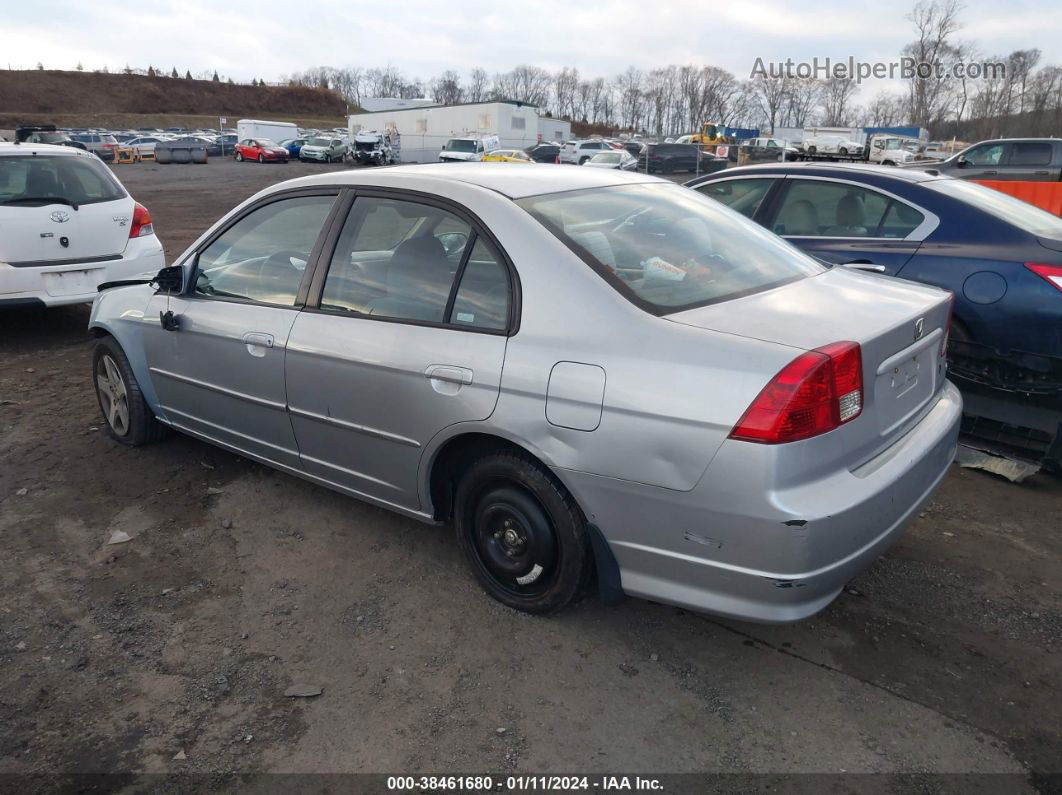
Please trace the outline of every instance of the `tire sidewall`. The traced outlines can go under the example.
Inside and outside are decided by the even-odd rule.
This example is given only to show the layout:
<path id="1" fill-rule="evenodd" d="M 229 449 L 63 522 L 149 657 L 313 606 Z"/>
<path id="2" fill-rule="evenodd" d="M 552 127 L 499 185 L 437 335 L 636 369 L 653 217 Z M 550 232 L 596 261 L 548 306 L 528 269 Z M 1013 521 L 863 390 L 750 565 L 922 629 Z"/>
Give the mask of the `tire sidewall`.
<path id="1" fill-rule="evenodd" d="M 529 613 L 544 614 L 558 611 L 576 599 L 584 587 L 591 562 L 590 546 L 584 518 L 571 497 L 555 479 L 537 463 L 524 456 L 508 452 L 490 454 L 476 461 L 466 470 L 457 487 L 454 505 L 454 527 L 458 543 L 476 579 L 490 596 L 512 608 Z M 503 484 L 516 485 L 532 497 L 549 518 L 559 553 L 557 568 L 549 588 L 541 595 L 522 597 L 500 588 L 480 562 L 474 539 L 475 528 L 472 519 L 481 496 L 494 486 Z"/>

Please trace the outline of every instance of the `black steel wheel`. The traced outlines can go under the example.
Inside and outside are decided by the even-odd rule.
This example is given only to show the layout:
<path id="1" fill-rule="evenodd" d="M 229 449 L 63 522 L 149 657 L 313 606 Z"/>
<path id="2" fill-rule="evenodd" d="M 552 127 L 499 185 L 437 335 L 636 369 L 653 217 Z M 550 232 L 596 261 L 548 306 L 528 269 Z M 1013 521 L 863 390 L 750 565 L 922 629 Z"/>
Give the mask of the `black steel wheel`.
<path id="1" fill-rule="evenodd" d="M 576 598 L 584 586 L 591 562 L 590 546 L 582 513 L 564 488 L 533 459 L 515 452 L 499 452 L 486 455 L 473 463 L 460 480 L 455 497 L 455 525 L 458 541 L 478 581 L 491 596 L 510 607 L 530 613 L 549 613 L 562 609 Z"/>

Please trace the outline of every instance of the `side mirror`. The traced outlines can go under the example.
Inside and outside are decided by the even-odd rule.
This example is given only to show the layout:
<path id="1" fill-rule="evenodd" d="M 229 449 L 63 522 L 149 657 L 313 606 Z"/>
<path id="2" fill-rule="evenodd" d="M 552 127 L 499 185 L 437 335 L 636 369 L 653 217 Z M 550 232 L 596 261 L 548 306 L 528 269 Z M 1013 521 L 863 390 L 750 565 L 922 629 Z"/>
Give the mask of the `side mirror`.
<path id="1" fill-rule="evenodd" d="M 179 293 L 183 291 L 184 285 L 184 271 L 182 267 L 174 265 L 166 267 L 160 270 L 152 280 L 152 282 L 157 288 L 157 292 L 174 293 Z"/>
<path id="2" fill-rule="evenodd" d="M 968 162 L 965 155 L 960 154 L 956 160 L 956 164 L 959 168 L 963 168 L 967 166 Z"/>

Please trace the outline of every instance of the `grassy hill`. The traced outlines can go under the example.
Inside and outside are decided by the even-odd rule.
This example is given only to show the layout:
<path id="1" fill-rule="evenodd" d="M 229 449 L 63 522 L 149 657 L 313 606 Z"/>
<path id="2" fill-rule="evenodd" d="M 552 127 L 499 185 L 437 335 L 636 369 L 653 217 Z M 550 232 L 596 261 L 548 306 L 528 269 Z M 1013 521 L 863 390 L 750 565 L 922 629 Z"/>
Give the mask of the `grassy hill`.
<path id="1" fill-rule="evenodd" d="M 226 116 L 233 125 L 238 118 L 265 118 L 297 122 L 311 126 L 335 126 L 343 123 L 348 105 L 333 91 L 305 87 L 236 85 L 205 80 L 134 75 L 38 70 L 18 71 L 0 70 L 0 128 L 12 128 L 19 123 L 55 123 L 62 126 L 217 126 L 219 116 Z"/>

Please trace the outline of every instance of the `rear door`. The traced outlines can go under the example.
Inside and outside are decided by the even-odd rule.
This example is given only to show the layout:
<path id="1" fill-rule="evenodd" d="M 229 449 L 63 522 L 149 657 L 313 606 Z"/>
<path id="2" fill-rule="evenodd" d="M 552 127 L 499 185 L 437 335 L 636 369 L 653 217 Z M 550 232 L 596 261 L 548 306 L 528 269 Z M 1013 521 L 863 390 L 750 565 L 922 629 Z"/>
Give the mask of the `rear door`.
<path id="1" fill-rule="evenodd" d="M 177 330 L 164 330 L 158 321 L 145 324 L 145 351 L 151 378 L 166 417 L 177 427 L 270 463 L 295 468 L 299 466 L 298 451 L 287 411 L 284 364 L 288 336 L 309 285 L 308 263 L 312 262 L 339 191 L 335 188 L 274 194 L 238 216 L 204 243 L 195 256 L 194 274 L 188 289 L 182 296 L 155 295 L 147 308 L 147 318 L 172 310 L 179 324 Z"/>
<path id="2" fill-rule="evenodd" d="M 1023 181 L 1060 181 L 1060 164 L 1052 141 L 1014 141 L 1006 145 L 1003 162 L 999 169 L 999 173 L 992 179 Z"/>
<path id="3" fill-rule="evenodd" d="M 319 267 L 311 292 L 311 306 L 297 318 L 290 336 L 286 363 L 289 407 L 304 470 L 354 493 L 413 510 L 420 508 L 416 474 L 424 447 L 438 432 L 455 423 L 485 419 L 495 410 L 512 310 L 510 269 L 495 241 L 458 207 L 422 198 L 360 190 L 337 236 L 327 269 Z"/>
<path id="4" fill-rule="evenodd" d="M 104 262 L 120 258 L 127 245 L 134 202 L 105 166 L 95 157 L 38 154 L 34 156 L 0 156 L 0 261 L 23 267 L 78 263 Z"/>
<path id="5" fill-rule="evenodd" d="M 793 244 L 824 261 L 838 265 L 853 264 L 864 270 L 896 275 L 916 252 L 921 242 L 936 226 L 936 216 L 898 197 L 881 190 L 849 181 L 814 177 L 790 178 L 785 180 L 778 198 L 760 221 Z"/>

